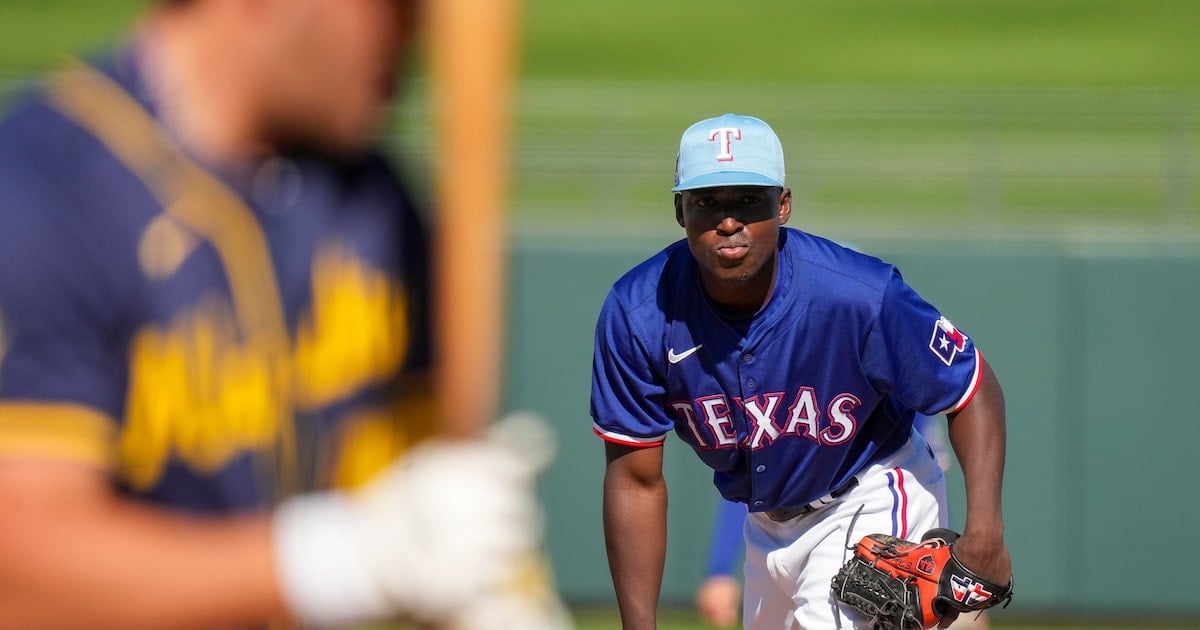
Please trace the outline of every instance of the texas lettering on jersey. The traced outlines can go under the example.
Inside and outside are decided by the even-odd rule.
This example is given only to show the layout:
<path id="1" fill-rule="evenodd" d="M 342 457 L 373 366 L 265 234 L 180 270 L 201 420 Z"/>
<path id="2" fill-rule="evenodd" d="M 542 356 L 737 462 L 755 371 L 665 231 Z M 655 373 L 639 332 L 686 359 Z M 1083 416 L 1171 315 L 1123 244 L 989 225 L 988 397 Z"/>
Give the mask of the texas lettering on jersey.
<path id="1" fill-rule="evenodd" d="M 838 394 L 826 406 L 822 406 L 813 387 L 802 386 L 785 408 L 785 395 L 781 393 L 766 394 L 747 399 L 734 398 L 731 405 L 724 395 L 719 394 L 691 401 L 677 401 L 670 404 L 679 421 L 687 427 L 699 448 L 744 448 L 756 450 L 772 444 L 784 437 L 801 437 L 819 445 L 836 446 L 847 442 L 855 435 L 858 421 L 852 412 L 863 404 L 857 396 L 847 393 Z M 738 430 L 730 410 L 735 406 L 751 424 L 743 439 L 738 440 Z"/>

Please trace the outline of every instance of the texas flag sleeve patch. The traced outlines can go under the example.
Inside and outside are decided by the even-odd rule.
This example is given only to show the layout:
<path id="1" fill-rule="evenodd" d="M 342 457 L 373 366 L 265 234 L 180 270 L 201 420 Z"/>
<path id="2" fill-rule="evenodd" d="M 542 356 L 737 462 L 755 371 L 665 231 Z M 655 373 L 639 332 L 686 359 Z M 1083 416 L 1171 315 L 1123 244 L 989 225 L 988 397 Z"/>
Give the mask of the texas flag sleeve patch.
<path id="1" fill-rule="evenodd" d="M 962 333 L 945 317 L 940 317 L 935 323 L 929 347 L 934 354 L 944 363 L 948 366 L 952 364 L 958 353 L 965 350 L 967 337 Z"/>

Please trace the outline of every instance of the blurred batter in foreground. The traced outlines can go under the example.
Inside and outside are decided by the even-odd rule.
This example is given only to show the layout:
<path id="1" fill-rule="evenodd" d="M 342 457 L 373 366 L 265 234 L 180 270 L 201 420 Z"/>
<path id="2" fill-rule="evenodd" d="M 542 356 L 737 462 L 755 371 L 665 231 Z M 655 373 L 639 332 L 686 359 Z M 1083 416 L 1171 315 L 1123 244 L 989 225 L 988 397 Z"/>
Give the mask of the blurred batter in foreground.
<path id="1" fill-rule="evenodd" d="M 0 125 L 0 506 L 0 624 L 9 627 L 260 627 L 281 619 L 328 626 L 402 617 L 441 621 L 473 607 L 537 542 L 540 527 L 529 465 L 499 440 L 427 441 L 393 461 L 393 456 L 432 433 L 438 418 L 430 396 L 429 235 L 406 190 L 371 144 L 381 129 L 411 48 L 419 3 L 414 0 L 165 0 L 151 4 L 125 47 L 46 77 L 38 90 L 18 100 Z"/>

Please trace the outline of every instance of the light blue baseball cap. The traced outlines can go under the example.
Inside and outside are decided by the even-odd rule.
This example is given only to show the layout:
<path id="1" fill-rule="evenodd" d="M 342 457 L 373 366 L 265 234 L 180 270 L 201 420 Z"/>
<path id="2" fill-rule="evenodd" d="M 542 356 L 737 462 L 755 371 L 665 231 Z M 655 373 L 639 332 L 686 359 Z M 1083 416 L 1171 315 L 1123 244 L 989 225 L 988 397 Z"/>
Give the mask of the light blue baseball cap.
<path id="1" fill-rule="evenodd" d="M 721 116 L 697 122 L 683 132 L 677 157 L 673 192 L 719 186 L 743 185 L 784 187 L 785 173 L 783 150 L 779 138 L 767 123 L 757 118 L 728 113 Z"/>

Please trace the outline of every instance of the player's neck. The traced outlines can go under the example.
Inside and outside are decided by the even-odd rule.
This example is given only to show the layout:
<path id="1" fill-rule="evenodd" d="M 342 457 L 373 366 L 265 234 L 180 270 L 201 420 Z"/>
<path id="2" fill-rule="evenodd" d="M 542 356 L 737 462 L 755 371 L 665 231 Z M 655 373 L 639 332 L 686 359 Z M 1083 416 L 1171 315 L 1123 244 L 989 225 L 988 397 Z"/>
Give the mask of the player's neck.
<path id="1" fill-rule="evenodd" d="M 737 319 L 745 319 L 755 315 L 765 307 L 770 300 L 774 289 L 778 263 L 778 253 L 756 274 L 748 278 L 735 280 L 727 280 L 701 275 L 701 284 L 708 300 L 719 313 L 726 317 Z"/>

